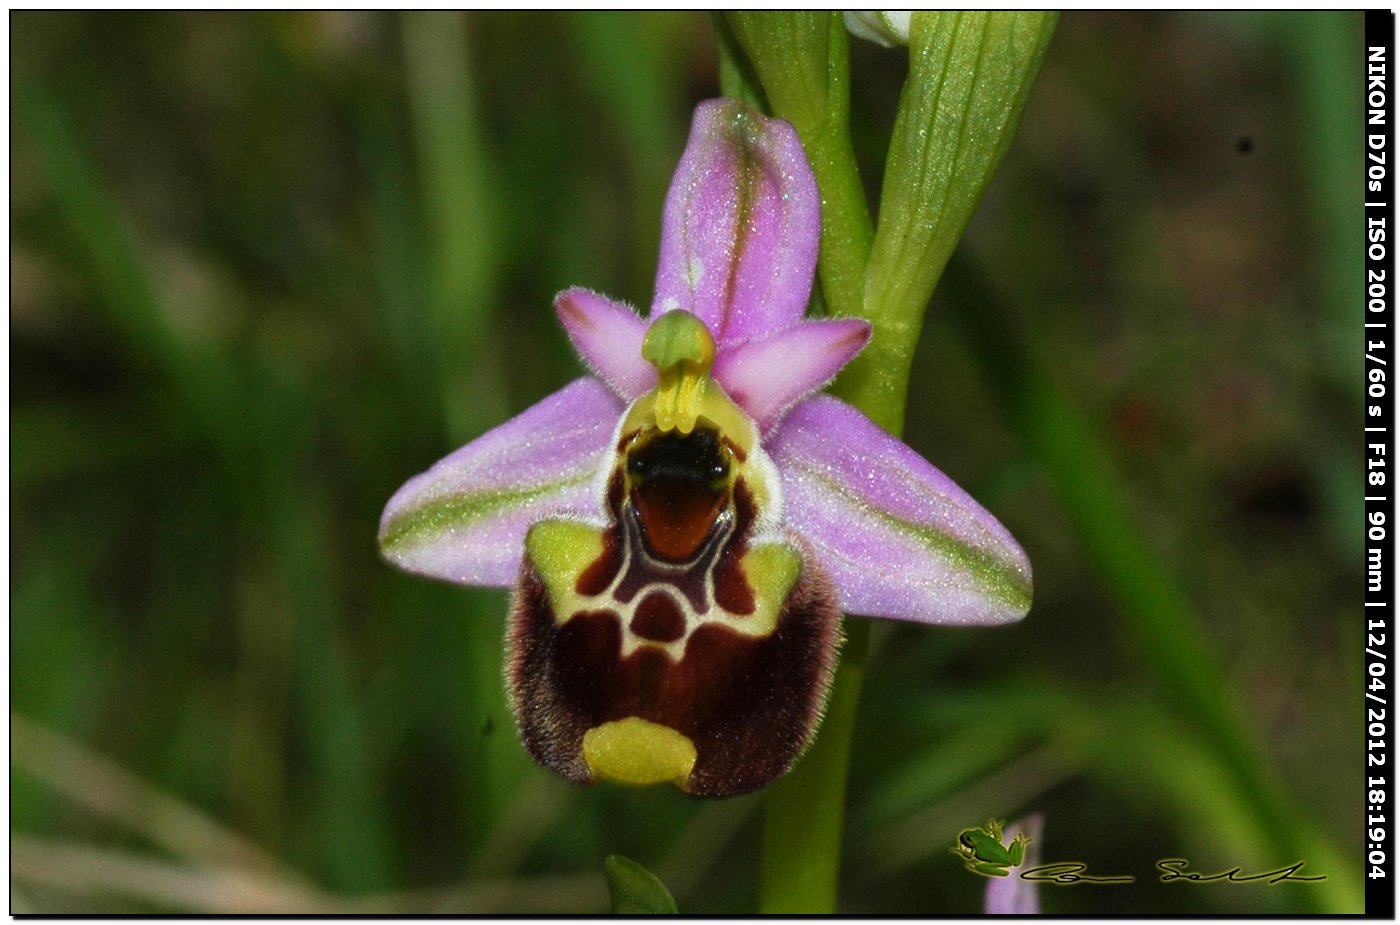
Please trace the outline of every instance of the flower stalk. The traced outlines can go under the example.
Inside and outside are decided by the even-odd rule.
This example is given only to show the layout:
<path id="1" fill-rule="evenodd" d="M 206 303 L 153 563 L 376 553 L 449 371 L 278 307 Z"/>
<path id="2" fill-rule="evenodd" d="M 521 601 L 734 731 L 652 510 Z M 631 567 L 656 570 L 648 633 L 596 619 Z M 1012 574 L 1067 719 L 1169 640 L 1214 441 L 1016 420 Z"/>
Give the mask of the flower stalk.
<path id="1" fill-rule="evenodd" d="M 849 70 L 847 40 L 836 13 L 732 13 L 720 29 L 726 91 L 769 100 L 774 114 L 793 122 L 811 157 L 824 205 L 819 265 L 823 292 L 832 311 L 872 322 L 871 344 L 840 375 L 831 389 L 892 435 L 902 434 L 908 380 L 925 308 L 944 267 L 1012 138 L 1056 21 L 1054 13 L 915 13 L 910 24 L 910 75 L 902 95 L 887 164 L 878 227 L 873 233 L 849 136 Z M 767 796 L 760 893 L 760 911 L 771 914 L 834 913 L 837 909 L 846 779 L 868 643 L 869 623 L 847 620 L 847 640 L 821 736 L 792 773 L 771 787 Z M 744 85 L 747 75 L 756 75 L 762 87 Z"/>

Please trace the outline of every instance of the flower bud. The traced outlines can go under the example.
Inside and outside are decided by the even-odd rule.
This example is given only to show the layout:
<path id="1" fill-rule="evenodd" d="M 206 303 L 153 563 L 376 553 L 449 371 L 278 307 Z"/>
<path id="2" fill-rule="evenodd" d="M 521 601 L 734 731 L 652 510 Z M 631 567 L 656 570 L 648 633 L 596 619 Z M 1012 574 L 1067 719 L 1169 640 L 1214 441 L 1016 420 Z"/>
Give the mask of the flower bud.
<path id="1" fill-rule="evenodd" d="M 843 16 L 846 27 L 850 33 L 859 38 L 874 42 L 884 47 L 907 46 L 909 41 L 912 11 L 885 11 L 864 10 L 860 11 L 844 11 Z"/>

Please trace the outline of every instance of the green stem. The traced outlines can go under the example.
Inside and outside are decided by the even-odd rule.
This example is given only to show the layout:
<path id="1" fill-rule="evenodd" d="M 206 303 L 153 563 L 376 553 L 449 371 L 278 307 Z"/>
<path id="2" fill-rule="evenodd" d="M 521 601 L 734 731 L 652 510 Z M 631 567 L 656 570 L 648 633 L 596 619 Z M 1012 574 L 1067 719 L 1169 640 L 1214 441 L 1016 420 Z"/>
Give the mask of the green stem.
<path id="1" fill-rule="evenodd" d="M 820 736 L 791 773 L 768 788 L 765 797 L 765 818 L 760 886 L 760 912 L 764 914 L 833 914 L 837 908 L 841 848 L 850 748 L 868 651 L 869 622 L 847 620 L 846 640 Z"/>
<path id="2" fill-rule="evenodd" d="M 873 230 L 849 135 L 849 67 L 847 39 L 839 13 L 728 13 L 729 32 L 721 33 L 727 85 L 760 83 L 774 114 L 792 122 L 805 146 L 824 201 L 819 271 L 823 295 L 833 314 L 868 318 L 875 327 L 870 345 L 831 389 L 893 435 L 902 434 L 909 373 L 925 307 L 940 273 L 1009 142 L 1054 26 L 1054 14 L 916 14 L 911 35 L 911 71 L 901 101 L 886 177 L 878 233 Z M 794 771 L 768 792 L 760 903 L 764 913 L 832 913 L 836 912 L 846 780 L 856 711 L 865 670 L 869 626 L 848 622 L 848 641 L 821 736 Z"/>
<path id="3" fill-rule="evenodd" d="M 726 95 L 763 106 L 793 124 L 803 142 L 823 197 L 823 227 L 818 271 L 823 299 L 832 314 L 862 317 L 865 271 L 874 233 L 849 136 L 847 38 L 838 13 L 734 13 L 715 17 L 721 56 L 721 84 Z M 766 914 L 830 914 L 836 912 L 849 759 L 868 647 L 869 625 L 862 621 L 846 621 L 846 640 L 820 735 L 794 770 L 767 790 L 760 884 L 760 910 Z M 859 407 L 896 434 L 902 427 L 902 413 L 868 402 Z"/>
<path id="4" fill-rule="evenodd" d="M 505 408 L 499 390 L 485 385 L 502 381 L 495 352 L 486 348 L 491 336 L 487 310 L 496 300 L 494 185 L 477 113 L 465 19 L 462 14 L 433 11 L 408 13 L 402 20 L 407 99 L 414 129 L 430 266 L 430 312 L 433 320 L 439 372 L 444 385 L 443 405 L 450 438 L 459 443 L 481 432 L 484 422 L 504 418 Z"/>
<path id="5" fill-rule="evenodd" d="M 844 626 L 846 638 L 820 736 L 792 772 L 769 787 L 766 794 L 759 909 L 764 914 L 834 914 L 838 907 L 838 892 L 848 770 L 858 705 L 867 665 L 870 629 L 868 621 L 845 619 Z M 875 399 L 852 403 L 896 436 L 903 432 L 903 402 L 894 408 Z M 842 398 L 852 398 L 833 388 Z M 906 366 L 913 357 L 904 357 Z"/>
<path id="6" fill-rule="evenodd" d="M 895 437 L 902 433 L 907 385 L 924 310 L 940 273 L 1008 144 L 1054 25 L 1054 14 L 916 14 L 911 31 L 911 71 L 901 102 L 885 180 L 879 231 L 874 231 L 849 135 L 849 44 L 839 12 L 732 12 L 717 20 L 724 92 L 749 101 L 766 101 L 772 113 L 792 123 L 802 141 L 822 195 L 822 236 L 818 269 L 823 299 L 832 314 L 870 319 L 875 331 L 863 354 L 831 389 Z M 765 913 L 832 913 L 836 910 L 846 781 L 854 723 L 868 647 L 868 625 L 848 623 L 848 640 L 821 736 L 793 772 L 768 790 L 760 905 Z"/>

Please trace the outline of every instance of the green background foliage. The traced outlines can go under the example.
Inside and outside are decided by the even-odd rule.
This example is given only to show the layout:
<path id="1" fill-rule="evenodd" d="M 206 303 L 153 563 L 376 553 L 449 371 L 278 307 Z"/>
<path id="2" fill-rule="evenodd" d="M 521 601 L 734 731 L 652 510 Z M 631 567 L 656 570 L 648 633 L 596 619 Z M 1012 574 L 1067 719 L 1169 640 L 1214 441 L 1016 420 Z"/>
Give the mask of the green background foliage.
<path id="1" fill-rule="evenodd" d="M 15 911 L 606 911 L 605 856 L 623 853 L 659 875 L 686 913 L 755 909 L 761 797 L 705 803 L 666 789 L 576 788 L 533 766 L 516 741 L 500 684 L 504 592 L 443 587 L 396 573 L 378 560 L 374 536 L 382 504 L 409 475 L 580 374 L 548 306 L 570 284 L 649 304 L 662 201 L 696 101 L 717 94 L 717 55 L 709 17 L 685 14 L 21 14 L 12 15 L 11 496 L 12 901 Z M 1022 625 L 980 631 L 877 625 L 856 727 L 841 906 L 854 913 L 975 912 L 983 887 L 948 850 L 960 829 L 1037 810 L 1046 816 L 1040 857 L 1138 877 L 1136 886 L 1041 890 L 1047 913 L 1359 911 L 1361 805 L 1360 281 L 1359 14 L 1065 14 L 1013 143 L 932 301 L 910 383 L 905 438 L 997 514 L 1028 549 L 1036 574 L 1036 604 Z M 867 196 L 874 203 L 907 56 L 853 41 L 851 123 Z M 1201 871 L 1306 863 L 1326 885 L 1158 885 L 1153 861 L 1186 856 Z"/>

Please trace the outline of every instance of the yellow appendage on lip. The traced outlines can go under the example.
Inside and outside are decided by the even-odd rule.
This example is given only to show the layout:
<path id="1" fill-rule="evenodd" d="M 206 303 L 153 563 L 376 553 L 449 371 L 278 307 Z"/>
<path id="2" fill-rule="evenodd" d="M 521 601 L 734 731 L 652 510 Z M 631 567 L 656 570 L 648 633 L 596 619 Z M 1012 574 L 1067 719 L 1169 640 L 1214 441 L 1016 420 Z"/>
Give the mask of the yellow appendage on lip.
<path id="1" fill-rule="evenodd" d="M 642 785 L 669 782 L 683 788 L 696 762 L 696 748 L 689 738 L 674 729 L 637 717 L 628 718 L 603 724 L 587 731 L 583 739 L 583 757 L 594 777 L 625 784 Z"/>

